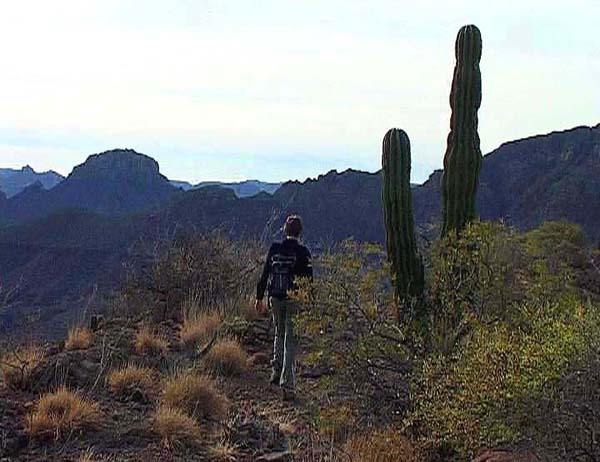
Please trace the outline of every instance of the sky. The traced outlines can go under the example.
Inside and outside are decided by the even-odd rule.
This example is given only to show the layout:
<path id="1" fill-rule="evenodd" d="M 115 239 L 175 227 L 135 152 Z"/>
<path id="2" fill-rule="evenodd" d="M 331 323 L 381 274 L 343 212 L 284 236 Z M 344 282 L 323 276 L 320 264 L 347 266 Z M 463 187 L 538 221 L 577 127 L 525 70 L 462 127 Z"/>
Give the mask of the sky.
<path id="1" fill-rule="evenodd" d="M 479 115 L 482 152 L 487 153 L 509 140 L 600 122 L 600 0 L 441 1 L 367 0 L 99 0 L 18 0 L 0 0 L 0 42 L 2 46 L 2 70 L 0 74 L 0 168 L 30 165 L 39 171 L 52 169 L 66 175 L 91 154 L 115 148 L 132 148 L 156 159 L 167 178 L 187 181 L 260 179 L 265 181 L 302 180 L 336 169 L 379 170 L 381 158 L 381 141 L 388 128 L 399 127 L 408 132 L 412 147 L 412 181 L 421 182 L 442 165 L 450 114 L 448 99 L 454 63 L 454 39 L 463 24 L 477 24 L 483 36 L 482 76 L 483 98 Z"/>

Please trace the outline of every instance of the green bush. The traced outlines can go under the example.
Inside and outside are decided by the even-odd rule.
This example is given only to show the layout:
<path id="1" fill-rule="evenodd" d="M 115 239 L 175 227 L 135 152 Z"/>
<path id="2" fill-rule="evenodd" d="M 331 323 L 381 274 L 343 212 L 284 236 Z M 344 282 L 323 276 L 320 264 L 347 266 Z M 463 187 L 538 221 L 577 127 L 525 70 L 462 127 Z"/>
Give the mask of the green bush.
<path id="1" fill-rule="evenodd" d="M 586 356 L 591 348 L 590 342 L 600 331 L 595 308 L 586 306 L 580 301 L 568 295 L 555 302 L 541 305 L 523 305 L 521 322 L 498 321 L 489 325 L 478 325 L 467 342 L 456 351 L 452 357 L 432 356 L 423 361 L 421 373 L 415 383 L 414 410 L 409 419 L 429 443 L 450 445 L 460 454 L 473 454 L 479 447 L 518 442 L 528 427 L 528 414 L 521 404 L 524 400 L 533 400 L 547 390 L 547 386 L 561 378 L 572 363 Z"/>
<path id="2" fill-rule="evenodd" d="M 408 338 L 398 324 L 388 268 L 383 251 L 379 246 L 359 243 L 349 240 L 336 249 L 314 260 L 316 278 L 310 286 L 303 286 L 295 296 L 303 305 L 297 321 L 301 334 L 310 339 L 308 353 L 305 360 L 309 365 L 333 372 L 321 381 L 322 387 L 329 391 L 338 390 L 356 397 L 365 404 L 376 402 L 370 410 L 384 412 L 387 403 L 396 408 L 406 404 L 407 396 L 404 377 L 409 363 Z"/>
<path id="3" fill-rule="evenodd" d="M 521 442 L 534 426 L 532 407 L 553 389 L 573 364 L 588 356 L 600 331 L 597 309 L 590 303 L 584 303 L 573 281 L 574 267 L 583 251 L 584 242 L 577 227 L 563 223 L 545 225 L 530 233 L 518 234 L 498 224 L 473 223 L 460 236 L 444 240 L 433 250 L 430 261 L 429 320 L 426 345 L 412 379 L 413 409 L 406 421 L 410 429 L 430 448 L 460 457 L 471 456 L 480 448 Z"/>
<path id="4" fill-rule="evenodd" d="M 314 261 L 317 275 L 312 288 L 304 287 L 296 295 L 305 305 L 298 319 L 301 330 L 310 340 L 304 361 L 332 371 L 320 380 L 329 403 L 352 406 L 361 422 L 374 417 L 372 423 L 403 424 L 404 433 L 429 455 L 440 460 L 467 460 L 481 449 L 530 443 L 541 454 L 580 454 L 597 452 L 594 434 L 600 421 L 600 404 L 594 407 L 594 378 L 600 374 L 600 318 L 598 307 L 581 290 L 579 281 L 588 251 L 579 227 L 565 223 L 548 223 L 522 234 L 499 223 L 474 223 L 467 226 L 459 236 L 450 236 L 435 244 L 426 256 L 427 282 L 425 302 L 426 319 L 408 318 L 404 324 L 398 324 L 385 254 L 379 247 L 351 241 Z M 595 460 L 577 456 L 572 460 Z M 572 389 L 575 396 L 565 394 Z"/>

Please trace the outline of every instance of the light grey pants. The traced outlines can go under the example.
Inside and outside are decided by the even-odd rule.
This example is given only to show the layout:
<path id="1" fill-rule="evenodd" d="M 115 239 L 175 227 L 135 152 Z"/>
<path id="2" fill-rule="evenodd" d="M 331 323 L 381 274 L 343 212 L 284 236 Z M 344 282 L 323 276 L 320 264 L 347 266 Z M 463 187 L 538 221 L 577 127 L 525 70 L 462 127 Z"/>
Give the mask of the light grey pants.
<path id="1" fill-rule="evenodd" d="M 285 300 L 280 300 L 270 296 L 269 301 L 272 313 L 275 329 L 275 335 L 273 351 L 273 358 L 271 362 L 275 374 L 280 374 L 280 386 L 288 390 L 294 390 L 295 386 L 295 360 L 296 340 L 294 330 L 294 318 L 297 308 L 296 303 Z"/>

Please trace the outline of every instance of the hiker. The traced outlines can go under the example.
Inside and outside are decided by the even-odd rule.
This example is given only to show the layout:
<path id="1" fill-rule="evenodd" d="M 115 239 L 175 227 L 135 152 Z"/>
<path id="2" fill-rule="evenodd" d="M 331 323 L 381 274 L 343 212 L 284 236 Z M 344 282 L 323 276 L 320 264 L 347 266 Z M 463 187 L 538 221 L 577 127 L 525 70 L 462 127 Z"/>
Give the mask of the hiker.
<path id="1" fill-rule="evenodd" d="M 286 219 L 283 229 L 285 237 L 283 241 L 273 243 L 268 252 L 261 277 L 257 285 L 256 310 L 260 313 L 266 312 L 263 300 L 266 289 L 268 293 L 268 302 L 272 313 L 275 329 L 275 335 L 273 351 L 271 383 L 281 386 L 284 400 L 295 400 L 295 374 L 294 370 L 296 339 L 294 332 L 294 316 L 297 310 L 297 302 L 290 301 L 286 291 L 297 288 L 293 281 L 297 277 L 307 277 L 312 279 L 312 270 L 311 255 L 308 249 L 297 241 L 302 230 L 302 223 L 300 217 L 296 215 L 291 215 Z"/>

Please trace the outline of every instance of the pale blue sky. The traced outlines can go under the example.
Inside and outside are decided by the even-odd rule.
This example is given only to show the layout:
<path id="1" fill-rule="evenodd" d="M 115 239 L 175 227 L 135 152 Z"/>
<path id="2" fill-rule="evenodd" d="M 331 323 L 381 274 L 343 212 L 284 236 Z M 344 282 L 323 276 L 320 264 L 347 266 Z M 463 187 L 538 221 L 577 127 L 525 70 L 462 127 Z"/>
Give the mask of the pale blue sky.
<path id="1" fill-rule="evenodd" d="M 487 153 L 503 142 L 530 135 L 600 122 L 600 1 L 480 1 L 325 0 L 69 1 L 2 1 L 0 11 L 0 40 L 4 47 L 0 78 L 0 167 L 17 167 L 28 163 L 38 170 L 54 169 L 66 175 L 90 154 L 118 147 L 130 147 L 158 159 L 162 172 L 171 178 L 191 181 L 257 178 L 265 180 L 305 179 L 333 169 L 353 168 L 374 171 L 379 168 L 381 139 L 388 127 L 404 127 L 411 139 L 413 151 L 413 181 L 421 181 L 442 164 L 449 119 L 448 94 L 452 75 L 454 37 L 462 24 L 477 23 L 483 34 L 483 100 L 480 115 L 482 150 Z"/>

